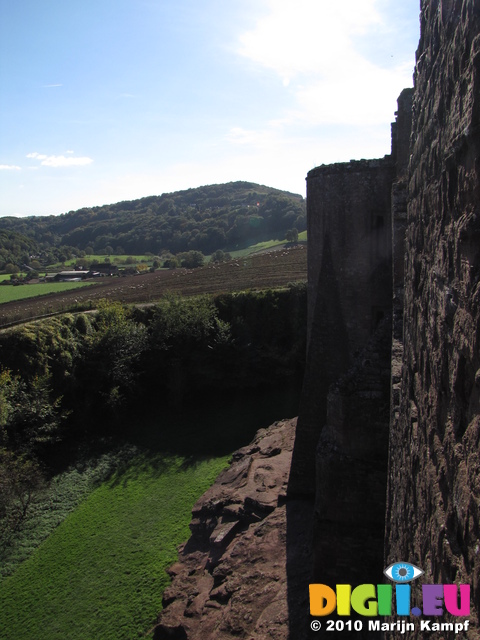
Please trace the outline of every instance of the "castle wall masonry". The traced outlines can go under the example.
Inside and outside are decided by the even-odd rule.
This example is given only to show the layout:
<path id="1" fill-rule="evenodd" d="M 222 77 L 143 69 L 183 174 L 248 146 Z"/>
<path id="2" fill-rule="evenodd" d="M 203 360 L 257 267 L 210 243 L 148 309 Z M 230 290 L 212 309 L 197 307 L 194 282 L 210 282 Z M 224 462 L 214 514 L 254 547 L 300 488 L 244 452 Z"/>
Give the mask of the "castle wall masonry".
<path id="1" fill-rule="evenodd" d="M 391 188 L 395 173 L 395 161 L 390 155 L 378 160 L 364 160 L 319 167 L 307 175 L 307 210 L 309 247 L 308 270 L 309 287 L 307 372 L 303 396 L 305 400 L 302 406 L 290 483 L 291 493 L 307 494 L 314 489 L 303 471 L 308 468 L 312 478 L 315 452 L 321 427 L 326 421 L 328 387 L 352 366 L 361 349 L 365 347 L 376 326 L 391 310 Z"/>
<path id="2" fill-rule="evenodd" d="M 417 54 L 414 90 L 406 89 L 399 97 L 396 123 L 392 127 L 392 154 L 382 159 L 318 167 L 307 175 L 307 199 L 309 246 L 309 340 L 304 391 L 299 417 L 289 490 L 291 495 L 315 495 L 314 580 L 328 582 L 377 579 L 382 567 L 399 560 L 409 561 L 424 569 L 426 583 L 468 583 L 472 586 L 471 628 L 466 637 L 477 638 L 480 603 L 480 456 L 480 47 L 480 2 L 476 0 L 423 0 L 421 4 L 421 37 Z M 384 557 L 378 551 L 384 527 L 386 532 Z"/>
<path id="3" fill-rule="evenodd" d="M 425 583 L 470 583 L 472 595 L 469 639 L 478 637 L 478 614 L 480 607 L 479 517 L 480 491 L 480 157 L 480 4 L 477 0 L 423 1 L 421 7 L 421 37 L 417 55 L 408 187 L 407 224 L 405 242 L 405 286 L 403 315 L 404 329 L 398 404 L 391 421 L 389 478 L 386 523 L 386 564 L 393 558 L 408 559 L 425 570 Z"/>

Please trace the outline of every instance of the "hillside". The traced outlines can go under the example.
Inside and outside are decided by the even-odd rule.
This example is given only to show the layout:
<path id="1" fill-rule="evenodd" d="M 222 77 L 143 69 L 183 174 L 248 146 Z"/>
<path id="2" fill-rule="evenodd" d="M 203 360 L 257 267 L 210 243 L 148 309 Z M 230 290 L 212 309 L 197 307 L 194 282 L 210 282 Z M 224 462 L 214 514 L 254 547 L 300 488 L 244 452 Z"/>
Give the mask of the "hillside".
<path id="1" fill-rule="evenodd" d="M 36 298 L 3 303 L 0 308 L 0 327 L 31 318 L 53 313 L 74 309 L 95 307 L 101 299 L 131 304 L 146 303 L 161 299 L 167 292 L 185 296 L 204 294 L 216 294 L 225 292 L 286 287 L 290 283 L 306 281 L 307 275 L 307 250 L 302 244 L 291 248 L 261 253 L 244 258 L 217 264 L 209 264 L 203 268 L 193 269 L 160 270 L 142 275 L 122 277 L 102 278 L 94 286 L 53 294 L 40 295 Z M 41 292 L 42 285 L 36 285 Z"/>
<path id="2" fill-rule="evenodd" d="M 209 254 L 218 249 L 234 250 L 259 241 L 275 238 L 283 238 L 289 229 L 303 231 L 306 227 L 305 201 L 301 196 L 248 182 L 234 182 L 226 184 L 213 185 L 113 204 L 71 211 L 59 216 L 33 216 L 25 218 L 0 217 L 0 237 L 6 232 L 17 234 L 6 246 L 0 245 L 0 271 L 8 262 L 21 261 L 27 264 L 34 258 L 44 266 L 54 262 L 68 259 L 83 252 L 103 255 L 114 254 L 175 253 L 194 250 Z"/>

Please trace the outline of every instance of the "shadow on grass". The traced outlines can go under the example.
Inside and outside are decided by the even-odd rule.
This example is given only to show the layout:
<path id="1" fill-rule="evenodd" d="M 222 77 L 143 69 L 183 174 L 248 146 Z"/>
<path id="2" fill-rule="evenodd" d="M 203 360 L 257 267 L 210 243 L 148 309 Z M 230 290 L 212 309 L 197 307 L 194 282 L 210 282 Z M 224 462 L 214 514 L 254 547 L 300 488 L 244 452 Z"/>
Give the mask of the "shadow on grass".
<path id="1" fill-rule="evenodd" d="M 189 397 L 182 406 L 174 410 L 156 411 L 145 414 L 135 420 L 135 428 L 128 434 L 130 442 L 154 452 L 159 451 L 188 458 L 190 456 L 199 457 L 224 456 L 249 443 L 258 430 L 268 426 L 277 420 L 298 415 L 299 385 L 292 383 L 281 387 L 234 391 L 206 399 L 199 397 Z"/>
<path id="2" fill-rule="evenodd" d="M 292 384 L 281 388 L 258 389 L 233 393 L 216 398 L 214 402 L 206 402 L 199 398 L 190 398 L 189 405 L 173 410 L 138 413 L 127 420 L 129 427 L 123 434 L 126 444 L 135 454 L 136 463 L 132 465 L 132 456 L 123 459 L 109 478 L 113 486 L 124 483 L 146 472 L 154 478 L 166 472 L 175 465 L 180 471 L 189 468 L 204 460 L 229 455 L 239 448 L 247 445 L 259 429 L 267 427 L 277 420 L 293 417 L 298 414 L 299 385 Z"/>

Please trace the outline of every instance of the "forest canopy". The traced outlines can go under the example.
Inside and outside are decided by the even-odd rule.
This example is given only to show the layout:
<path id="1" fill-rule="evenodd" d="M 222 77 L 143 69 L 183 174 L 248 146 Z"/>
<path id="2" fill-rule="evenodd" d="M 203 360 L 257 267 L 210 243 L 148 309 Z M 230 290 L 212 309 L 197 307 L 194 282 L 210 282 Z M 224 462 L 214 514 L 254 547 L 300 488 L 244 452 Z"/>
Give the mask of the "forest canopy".
<path id="1" fill-rule="evenodd" d="M 207 255 L 219 250 L 229 251 L 243 248 L 251 244 L 265 240 L 285 238 L 288 231 L 300 232 L 306 229 L 305 201 L 301 196 L 247 182 L 234 182 L 226 184 L 213 185 L 113 204 L 82 209 L 57 216 L 33 216 L 24 218 L 0 217 L 0 270 L 5 270 L 7 264 L 29 264 L 33 259 L 41 262 L 42 266 L 80 256 L 84 253 L 127 255 L 174 253 L 197 251 Z"/>

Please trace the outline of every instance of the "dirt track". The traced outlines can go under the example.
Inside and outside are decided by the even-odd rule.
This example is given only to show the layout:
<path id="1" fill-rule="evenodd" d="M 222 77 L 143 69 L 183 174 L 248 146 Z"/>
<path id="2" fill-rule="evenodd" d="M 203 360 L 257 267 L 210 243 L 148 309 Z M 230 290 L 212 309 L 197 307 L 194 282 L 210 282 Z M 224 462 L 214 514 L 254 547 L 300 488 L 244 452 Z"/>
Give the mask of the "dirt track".
<path id="1" fill-rule="evenodd" d="M 96 301 L 103 299 L 115 300 L 127 303 L 145 303 L 159 300 L 167 291 L 183 295 L 198 295 L 204 293 L 218 293 L 238 290 L 274 288 L 284 286 L 291 282 L 307 281 L 307 251 L 305 246 L 300 245 L 295 247 L 272 251 L 220 264 L 210 265 L 194 270 L 181 269 L 148 273 L 144 275 L 106 278 L 93 287 L 88 287 L 58 294 L 49 294 L 38 298 L 0 304 L 0 327 L 19 321 L 44 315 L 77 308 L 94 306 Z"/>

